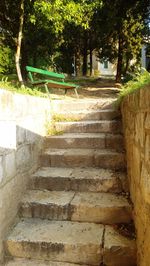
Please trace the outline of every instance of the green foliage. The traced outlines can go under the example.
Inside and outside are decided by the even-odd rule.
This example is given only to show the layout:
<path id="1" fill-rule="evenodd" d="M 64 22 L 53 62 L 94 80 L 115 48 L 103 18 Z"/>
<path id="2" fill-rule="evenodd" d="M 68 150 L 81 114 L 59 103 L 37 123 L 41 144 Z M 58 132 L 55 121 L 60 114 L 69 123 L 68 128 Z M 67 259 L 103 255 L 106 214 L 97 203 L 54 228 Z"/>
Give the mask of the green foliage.
<path id="1" fill-rule="evenodd" d="M 83 0 L 85 1 L 77 0 L 65 0 L 67 1 L 59 0 L 50 1 L 44 0 L 35 0 L 33 8 L 33 14 L 29 17 L 31 25 L 27 30 L 28 35 L 27 37 L 28 39 L 30 29 L 32 28 L 29 43 L 34 41 L 34 47 L 37 49 L 32 49 L 30 58 L 31 62 L 30 65 L 32 65 L 40 67 L 44 66 L 49 67 L 58 71 L 71 74 L 73 71 L 72 67 L 73 57 L 76 52 L 78 46 L 82 46 L 83 40 L 79 41 L 80 37 L 80 32 L 85 30 L 88 28 L 94 12 L 97 7 L 101 5 L 102 1 L 94 0 L 96 1 Z M 48 64 L 43 65 L 44 62 Z M 33 36 L 33 30 L 35 34 Z"/>
<path id="2" fill-rule="evenodd" d="M 17 80 L 17 75 L 15 74 L 7 74 L 9 75 L 0 74 L 0 81 L 5 81 L 12 82 L 16 82 Z"/>
<path id="3" fill-rule="evenodd" d="M 73 117 L 69 116 L 69 117 L 62 114 L 56 114 L 58 113 L 54 114 L 52 118 L 54 122 L 76 122 L 80 120 L 76 118 L 76 119 Z"/>
<path id="4" fill-rule="evenodd" d="M 143 88 L 148 85 L 150 85 L 150 73 L 146 71 L 145 70 L 142 74 L 138 74 L 134 79 L 128 82 L 123 86 L 122 87 L 118 97 L 117 104 L 120 104 L 124 97 L 125 97 L 130 94 L 135 92 L 135 91 Z"/>
<path id="5" fill-rule="evenodd" d="M 53 119 L 52 121 L 48 120 L 47 120 L 45 124 L 46 133 L 48 136 L 61 135 L 65 132 L 61 131 L 56 130 L 55 125 Z"/>
<path id="6" fill-rule="evenodd" d="M 101 1 L 78 0 L 65 0 L 67 1 L 59 0 L 48 1 L 46 0 L 37 0 L 29 4 L 28 0 L 25 6 L 25 13 L 24 36 L 22 50 L 22 69 L 24 69 L 25 65 L 31 65 L 36 66 L 41 68 L 44 67 L 51 68 L 49 69 L 60 71 L 71 74 L 72 72 L 72 59 L 77 42 L 78 31 L 75 31 L 74 35 L 71 30 L 73 27 L 73 31 L 77 27 L 85 29 L 89 27 L 89 22 L 91 19 L 96 6 L 100 5 Z M 72 39 L 72 34 L 74 38 L 70 46 L 68 42 L 70 43 L 70 39 Z M 69 30 L 65 31 L 68 25 L 70 25 Z M 34 44 L 34 50 L 33 47 L 33 42 Z"/>
<path id="7" fill-rule="evenodd" d="M 145 22 L 145 18 L 147 15 L 148 6 L 148 1 L 146 0 L 145 5 L 145 12 L 143 1 L 135 0 L 131 2 L 131 1 L 116 0 L 113 4 L 111 0 L 106 0 L 103 6 L 98 12 L 95 17 L 95 30 L 98 37 L 97 42 L 97 49 L 100 60 L 102 61 L 106 59 L 112 62 L 116 61 L 121 58 L 121 66 L 119 69 L 120 75 L 126 73 L 130 66 L 130 62 L 136 64 L 140 61 L 140 56 L 143 37 L 143 30 Z M 132 58 L 134 60 L 131 62 Z"/>
<path id="8" fill-rule="evenodd" d="M 138 14 L 136 17 L 133 17 L 133 15 L 130 10 L 129 12 L 128 10 L 127 17 L 123 22 L 123 38 L 124 42 L 123 51 L 123 63 L 122 72 L 125 73 L 129 70 L 130 66 L 133 72 L 134 68 L 141 64 L 141 51 L 143 38 L 142 31 L 144 27 L 144 26 L 141 15 Z"/>
<path id="9" fill-rule="evenodd" d="M 88 28 L 90 19 L 92 17 L 94 8 L 96 8 L 98 4 L 99 4 L 103 1 L 89 1 L 85 0 L 83 1 L 65 0 L 67 1 L 59 0 L 50 1 L 44 0 L 36 0 L 34 4 L 35 12 L 40 15 L 43 14 L 47 20 L 52 22 L 54 26 L 56 34 L 57 33 L 59 33 L 63 31 L 65 24 L 65 22 L 74 23 L 77 25 L 83 26 L 84 28 Z M 31 20 L 34 24 L 35 23 L 37 18 L 36 16 L 31 16 Z"/>
<path id="10" fill-rule="evenodd" d="M 22 71 L 24 71 L 26 65 L 31 65 L 41 68 L 43 67 L 60 70 L 70 74 L 73 72 L 72 64 L 75 58 L 76 67 L 76 72 L 81 73 L 82 63 L 85 50 L 87 48 L 87 54 L 95 49 L 99 51 L 99 56 L 103 59 L 108 59 L 113 62 L 118 56 L 118 51 L 117 47 L 119 34 L 121 34 L 123 41 L 123 65 L 122 72 L 125 73 L 128 67 L 128 62 L 133 58 L 139 59 L 139 53 L 142 39 L 141 35 L 143 24 L 147 15 L 148 5 L 148 0 L 143 1 L 137 0 L 130 1 L 116 0 L 112 4 L 111 0 L 51 0 L 25 0 L 23 38 L 21 56 L 21 63 Z M 19 4 L 17 0 L 9 0 L 5 1 L 0 1 L 0 25 L 1 31 L 5 39 L 5 48 L 10 47 L 14 52 L 16 48 L 16 39 L 18 34 L 19 16 Z M 3 68 L 8 69 L 7 72 L 11 71 L 10 67 L 13 61 L 13 57 L 8 63 L 8 56 L 9 52 L 5 51 L 6 60 L 3 60 L 5 64 L 0 71 L 4 73 Z M 0 51 L 0 68 L 2 62 Z M 86 42 L 87 47 L 84 46 Z"/>
<path id="11" fill-rule="evenodd" d="M 10 73 L 14 70 L 15 66 L 14 64 L 13 53 L 11 49 L 7 46 L 2 45 L 0 51 L 0 73 L 6 74 Z"/>
<path id="12" fill-rule="evenodd" d="M 23 87 L 19 86 L 19 81 L 17 84 L 13 79 L 12 81 L 8 81 L 9 79 L 9 77 L 5 76 L 1 76 L 0 87 L 2 89 L 3 89 L 14 92 L 27 95 L 42 97 L 47 97 L 47 94 L 43 92 L 38 88 L 37 87 L 31 88 L 27 86 L 26 85 L 23 89 Z"/>

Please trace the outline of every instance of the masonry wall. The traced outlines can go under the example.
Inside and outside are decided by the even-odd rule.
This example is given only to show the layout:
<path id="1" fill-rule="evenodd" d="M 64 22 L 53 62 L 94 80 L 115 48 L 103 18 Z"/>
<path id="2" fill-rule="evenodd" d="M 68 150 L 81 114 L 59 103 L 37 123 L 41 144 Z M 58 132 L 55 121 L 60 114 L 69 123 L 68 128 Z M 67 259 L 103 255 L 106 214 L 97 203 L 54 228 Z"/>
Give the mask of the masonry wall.
<path id="1" fill-rule="evenodd" d="M 150 266 L 150 85 L 125 98 L 122 104 L 122 111 L 125 140 L 127 154 L 127 158 L 128 176 L 129 180 L 131 197 L 134 207 L 134 217 L 137 234 L 137 253 L 138 258 L 137 261 L 139 266 Z"/>
<path id="2" fill-rule="evenodd" d="M 14 222 L 18 211 L 19 203 L 28 183 L 31 173 L 37 169 L 42 146 L 43 138 L 46 132 L 46 121 L 51 119 L 51 109 L 49 100 L 36 97 L 20 95 L 11 93 L 4 90 L 0 90 L 0 265 L 3 258 L 4 253 L 3 240 Z"/>

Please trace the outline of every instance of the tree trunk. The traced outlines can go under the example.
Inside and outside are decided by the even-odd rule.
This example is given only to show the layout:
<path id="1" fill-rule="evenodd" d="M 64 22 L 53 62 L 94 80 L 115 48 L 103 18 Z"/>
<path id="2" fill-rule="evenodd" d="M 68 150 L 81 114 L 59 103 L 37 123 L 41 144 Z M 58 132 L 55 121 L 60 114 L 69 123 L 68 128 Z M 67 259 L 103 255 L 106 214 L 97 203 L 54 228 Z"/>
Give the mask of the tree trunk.
<path id="1" fill-rule="evenodd" d="M 27 73 L 25 68 L 28 64 L 28 50 L 26 45 L 23 41 L 22 46 L 22 51 L 21 55 L 22 53 L 21 64 L 21 71 L 23 78 L 23 80 L 27 80 Z"/>
<path id="2" fill-rule="evenodd" d="M 92 54 L 93 56 L 92 52 L 93 52 L 91 45 L 90 46 L 90 76 L 92 76 L 93 72 L 92 74 L 93 68 L 93 57 Z"/>
<path id="3" fill-rule="evenodd" d="M 83 76 L 86 76 L 87 74 L 87 64 L 88 60 L 87 45 L 87 38 L 86 33 L 84 37 L 84 41 L 83 56 L 83 66 L 82 70 Z"/>
<path id="4" fill-rule="evenodd" d="M 76 64 L 76 76 L 79 76 L 80 74 L 81 67 L 80 56 L 80 49 L 78 48 L 76 52 L 76 56 L 75 57 L 76 61 L 75 66 Z"/>
<path id="5" fill-rule="evenodd" d="M 126 60 L 126 64 L 124 72 L 124 74 L 126 74 L 128 70 L 129 66 L 130 59 L 127 57 Z"/>
<path id="6" fill-rule="evenodd" d="M 119 33 L 118 51 L 118 56 L 117 67 L 116 82 L 117 83 L 121 83 L 122 66 L 123 62 L 123 41 L 121 36 Z"/>
<path id="7" fill-rule="evenodd" d="M 36 67 L 37 67 L 37 50 L 35 49 L 33 56 L 33 66 Z"/>
<path id="8" fill-rule="evenodd" d="M 20 82 L 21 86 L 24 86 L 21 72 L 20 65 L 20 59 L 21 49 L 22 35 L 23 31 L 24 15 L 24 0 L 21 0 L 20 9 L 20 22 L 18 36 L 17 41 L 17 45 L 15 59 L 17 74 L 19 82 Z"/>

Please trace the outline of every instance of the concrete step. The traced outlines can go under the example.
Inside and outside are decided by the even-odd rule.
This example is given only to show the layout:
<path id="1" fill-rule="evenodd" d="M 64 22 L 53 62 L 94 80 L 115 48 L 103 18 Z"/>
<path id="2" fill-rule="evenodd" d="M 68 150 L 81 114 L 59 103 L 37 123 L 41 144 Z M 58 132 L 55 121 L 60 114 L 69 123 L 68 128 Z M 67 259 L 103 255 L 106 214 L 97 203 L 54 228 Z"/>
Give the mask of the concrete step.
<path id="1" fill-rule="evenodd" d="M 5 245 L 7 249 L 7 253 L 11 256 L 27 259 L 39 259 L 44 262 L 44 260 L 55 262 L 59 261 L 60 262 L 67 266 L 72 266 L 66 264 L 69 263 L 98 266 L 103 263 L 107 266 L 136 266 L 135 255 L 135 241 L 128 239 L 120 234 L 112 227 L 108 226 L 104 227 L 103 225 L 99 224 L 86 223 L 54 221 L 54 222 L 46 220 L 36 219 L 22 219 L 15 227 L 5 242 Z M 49 264 L 48 265 L 54 266 L 58 265 Z"/>
<path id="2" fill-rule="evenodd" d="M 9 254 L 14 257 L 19 257 L 55 261 L 82 264 L 100 265 L 102 261 L 102 243 L 104 228 L 104 226 L 90 223 L 79 223 L 56 221 L 52 221 L 37 219 L 26 219 L 19 222 L 13 230 L 9 236 L 6 241 L 6 247 Z"/>
<path id="3" fill-rule="evenodd" d="M 110 169 L 123 170 L 125 169 L 125 156 L 123 152 L 118 152 L 113 150 L 109 150 L 103 149 L 105 150 L 97 149 L 98 150 L 92 149 L 46 149 L 44 153 L 41 156 L 41 164 L 42 166 L 61 167 L 101 167 Z"/>
<path id="4" fill-rule="evenodd" d="M 99 110 L 106 109 L 116 110 L 115 104 L 116 100 L 116 98 L 102 98 L 100 99 L 89 99 L 81 100 L 83 99 L 65 100 L 56 100 L 52 102 L 52 109 L 54 113 L 63 112 L 81 111 L 81 110 L 85 111 L 86 110 L 96 110 L 101 109 Z"/>
<path id="5" fill-rule="evenodd" d="M 125 173 L 119 172 L 114 171 L 106 169 L 83 168 L 66 168 L 44 167 L 39 169 L 36 173 L 33 174 L 31 179 L 30 188 L 35 189 L 41 189 L 63 191 L 63 190 L 68 191 L 73 190 L 71 191 L 87 192 L 85 191 L 98 192 L 114 192 L 119 193 L 123 190 L 127 190 L 127 178 Z"/>
<path id="6" fill-rule="evenodd" d="M 81 266 L 81 264 L 79 265 L 80 264 L 75 264 L 64 262 L 65 263 L 61 262 L 54 262 L 50 261 L 36 260 L 15 258 L 16 259 L 11 260 L 4 265 L 7 266 Z M 82 263 L 82 266 L 91 266 L 89 265 L 83 265 Z"/>
<path id="7" fill-rule="evenodd" d="M 122 132 L 121 127 L 121 122 L 116 120 L 109 121 L 105 120 L 100 120 L 102 121 L 87 121 L 69 122 L 55 122 L 55 130 L 59 132 L 70 133 L 118 133 Z"/>
<path id="8" fill-rule="evenodd" d="M 136 245 L 135 240 L 131 240 L 121 235 L 120 234 L 119 232 L 112 227 L 111 226 L 107 226 L 105 227 L 104 242 L 104 246 L 103 261 L 103 265 L 110 266 L 137 266 L 136 259 Z"/>
<path id="9" fill-rule="evenodd" d="M 66 112 L 58 112 L 55 114 L 54 115 L 56 121 L 59 121 L 60 119 L 62 122 L 64 117 L 66 122 L 66 117 L 68 120 L 75 121 L 80 120 L 84 121 L 95 120 L 108 120 L 119 119 L 121 115 L 119 111 L 117 110 L 105 109 L 107 110 L 92 110 L 88 111 L 88 110 L 71 111 L 71 113 L 68 109 Z"/>
<path id="10" fill-rule="evenodd" d="M 111 149 L 122 150 L 123 148 L 123 137 L 121 134 L 117 134 L 91 133 L 79 133 L 81 134 L 73 133 L 67 133 L 62 135 L 56 136 L 50 136 L 45 138 L 44 145 L 45 148 L 62 148 L 66 149 L 71 148 L 88 148 L 86 149 L 94 148 Z"/>
<path id="11" fill-rule="evenodd" d="M 20 212 L 20 216 L 26 218 L 37 218 L 53 220 L 63 220 L 83 222 L 88 222 L 108 224 L 128 223 L 133 219 L 131 214 L 132 209 L 126 198 L 122 196 L 108 193 L 80 192 L 73 192 L 55 191 L 29 190 L 26 194 L 22 200 L 21 205 Z"/>

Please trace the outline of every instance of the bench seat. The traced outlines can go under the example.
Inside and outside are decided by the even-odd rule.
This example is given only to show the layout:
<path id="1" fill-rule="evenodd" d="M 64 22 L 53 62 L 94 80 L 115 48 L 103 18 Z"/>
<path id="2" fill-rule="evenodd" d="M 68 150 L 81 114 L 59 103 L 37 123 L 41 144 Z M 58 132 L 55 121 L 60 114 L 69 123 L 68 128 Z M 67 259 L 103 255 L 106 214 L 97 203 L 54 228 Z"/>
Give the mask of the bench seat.
<path id="1" fill-rule="evenodd" d="M 76 85 L 71 83 L 63 82 L 56 81 L 48 79 L 44 80 L 41 80 L 33 81 L 32 84 L 33 85 L 48 84 L 46 85 L 50 88 L 65 88 L 69 89 L 70 87 L 70 89 L 75 88 L 78 86 Z"/>

